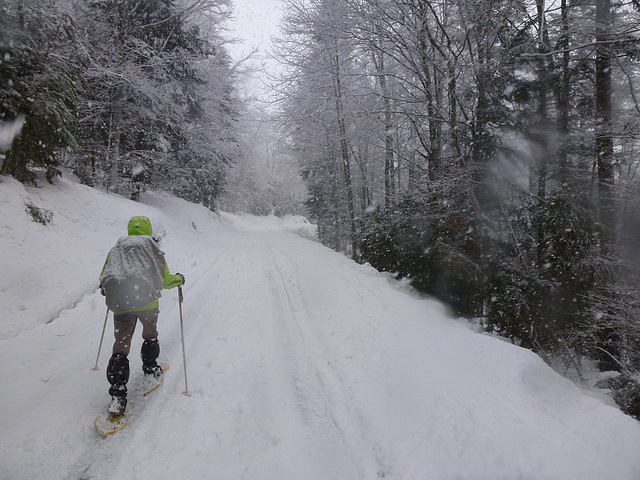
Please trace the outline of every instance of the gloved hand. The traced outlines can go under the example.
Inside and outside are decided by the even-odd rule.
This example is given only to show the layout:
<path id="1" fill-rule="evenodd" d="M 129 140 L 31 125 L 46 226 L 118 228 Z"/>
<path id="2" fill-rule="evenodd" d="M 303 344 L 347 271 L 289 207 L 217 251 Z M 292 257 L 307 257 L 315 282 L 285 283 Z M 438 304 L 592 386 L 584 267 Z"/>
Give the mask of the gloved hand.
<path id="1" fill-rule="evenodd" d="M 176 273 L 176 276 L 179 276 L 182 280 L 181 286 L 185 284 L 185 279 L 184 275 L 180 273 Z"/>

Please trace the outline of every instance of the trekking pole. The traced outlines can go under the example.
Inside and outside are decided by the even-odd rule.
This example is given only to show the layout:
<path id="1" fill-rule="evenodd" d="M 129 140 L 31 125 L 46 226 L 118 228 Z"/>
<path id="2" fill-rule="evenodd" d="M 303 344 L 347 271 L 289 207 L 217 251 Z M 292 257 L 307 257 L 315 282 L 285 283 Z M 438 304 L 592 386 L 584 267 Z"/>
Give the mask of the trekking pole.
<path id="1" fill-rule="evenodd" d="M 181 339 L 182 347 L 183 361 L 185 384 L 185 391 L 181 393 L 187 396 L 191 396 L 188 388 L 187 375 L 186 359 L 184 337 L 183 318 L 182 309 L 183 295 L 182 290 L 182 286 L 178 286 L 179 309 L 180 313 L 180 319 Z"/>
<path id="2" fill-rule="evenodd" d="M 108 318 L 109 311 L 109 307 L 107 307 L 104 324 L 103 326 L 100 343 L 99 342 L 99 347 L 95 365 L 91 370 L 93 371 L 97 371 L 98 369 L 98 363 L 105 332 Z"/>

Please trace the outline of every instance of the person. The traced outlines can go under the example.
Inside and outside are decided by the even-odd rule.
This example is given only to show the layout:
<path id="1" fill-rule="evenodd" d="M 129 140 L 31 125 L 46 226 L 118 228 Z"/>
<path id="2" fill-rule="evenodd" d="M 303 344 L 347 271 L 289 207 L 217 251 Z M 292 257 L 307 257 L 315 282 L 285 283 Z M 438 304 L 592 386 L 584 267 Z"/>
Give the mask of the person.
<path id="1" fill-rule="evenodd" d="M 142 333 L 143 343 L 141 349 L 142 368 L 145 376 L 159 378 L 163 372 L 162 367 L 156 362 L 160 352 L 157 325 L 161 290 L 174 288 L 184 284 L 185 278 L 181 273 L 171 274 L 164 257 L 153 238 L 151 221 L 146 216 L 133 216 L 128 223 L 128 236 L 120 238 L 108 255 L 100 277 L 100 287 L 109 308 L 114 314 L 114 334 L 115 340 L 107 369 L 107 379 L 110 384 L 109 393 L 112 398 L 109 408 L 110 415 L 119 415 L 124 412 L 127 402 L 127 384 L 130 374 L 128 357 L 135 328 L 138 320 L 142 325 Z"/>

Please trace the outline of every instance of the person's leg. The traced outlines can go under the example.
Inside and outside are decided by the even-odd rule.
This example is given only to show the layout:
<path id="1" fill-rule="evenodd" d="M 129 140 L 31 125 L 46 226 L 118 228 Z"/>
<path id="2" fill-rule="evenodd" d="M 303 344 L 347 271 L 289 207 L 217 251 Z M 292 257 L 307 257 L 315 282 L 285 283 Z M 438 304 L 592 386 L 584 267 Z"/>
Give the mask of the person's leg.
<path id="1" fill-rule="evenodd" d="M 120 314 L 114 314 L 114 334 L 115 340 L 112 352 L 114 354 L 123 354 L 126 358 L 130 351 L 132 338 L 134 333 L 138 316 L 136 313 L 130 312 Z"/>
<path id="2" fill-rule="evenodd" d="M 113 397 L 112 406 L 109 410 L 113 413 L 122 413 L 126 405 L 127 387 L 126 387 L 130 374 L 128 355 L 130 350 L 132 337 L 134 332 L 137 319 L 136 314 L 127 313 L 114 315 L 114 334 L 115 340 L 113 348 L 113 352 L 107 368 L 107 378 L 111 386 L 108 393 Z"/>
<path id="3" fill-rule="evenodd" d="M 112 413 L 121 414 L 125 409 L 127 401 L 127 389 L 126 385 L 129 378 L 129 362 L 127 357 L 121 353 L 114 353 L 110 359 L 107 370 L 107 378 L 111 386 L 108 393 L 112 396 L 112 402 L 109 411 Z"/>
<path id="4" fill-rule="evenodd" d="M 160 350 L 158 339 L 157 322 L 159 311 L 158 309 L 139 312 L 139 319 L 143 326 L 143 330 L 142 334 L 144 341 L 141 350 L 141 356 L 143 364 L 143 370 L 145 374 L 150 375 L 159 376 L 162 372 L 162 368 L 157 364 L 157 360 Z"/>

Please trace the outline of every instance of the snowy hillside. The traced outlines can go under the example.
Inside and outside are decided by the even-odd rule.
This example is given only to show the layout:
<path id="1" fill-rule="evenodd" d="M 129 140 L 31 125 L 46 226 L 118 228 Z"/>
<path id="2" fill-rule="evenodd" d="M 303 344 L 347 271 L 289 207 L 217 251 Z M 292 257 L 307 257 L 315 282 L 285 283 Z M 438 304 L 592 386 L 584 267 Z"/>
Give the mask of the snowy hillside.
<path id="1" fill-rule="evenodd" d="M 67 177 L 40 188 L 26 188 L 8 177 L 0 177 L 0 427 L 0 478 L 4 480 L 63 479 L 269 479 L 540 480 L 640 480 L 640 424 L 590 396 L 555 373 L 532 353 L 473 331 L 450 318 L 438 302 L 419 299 L 368 266 L 361 266 L 313 241 L 313 227 L 301 218 L 284 219 L 221 215 L 168 196 L 146 195 L 142 205 L 80 185 Z M 97 373 L 93 370 L 105 314 L 104 300 L 97 290 L 99 272 L 109 249 L 126 231 L 126 223 L 132 215 L 147 215 L 163 237 L 161 244 L 172 271 L 186 274 L 184 317 L 190 398 L 185 395 L 176 290 L 164 292 L 159 323 L 162 360 L 171 364 L 164 386 L 148 398 L 134 398 L 129 426 L 111 437 L 99 438 L 92 421 L 109 398 L 105 370 L 112 339 L 110 321 Z M 30 220 L 25 204 L 52 210 L 52 222 L 48 227 Z M 139 330 L 131 353 L 132 381 L 141 374 Z"/>

